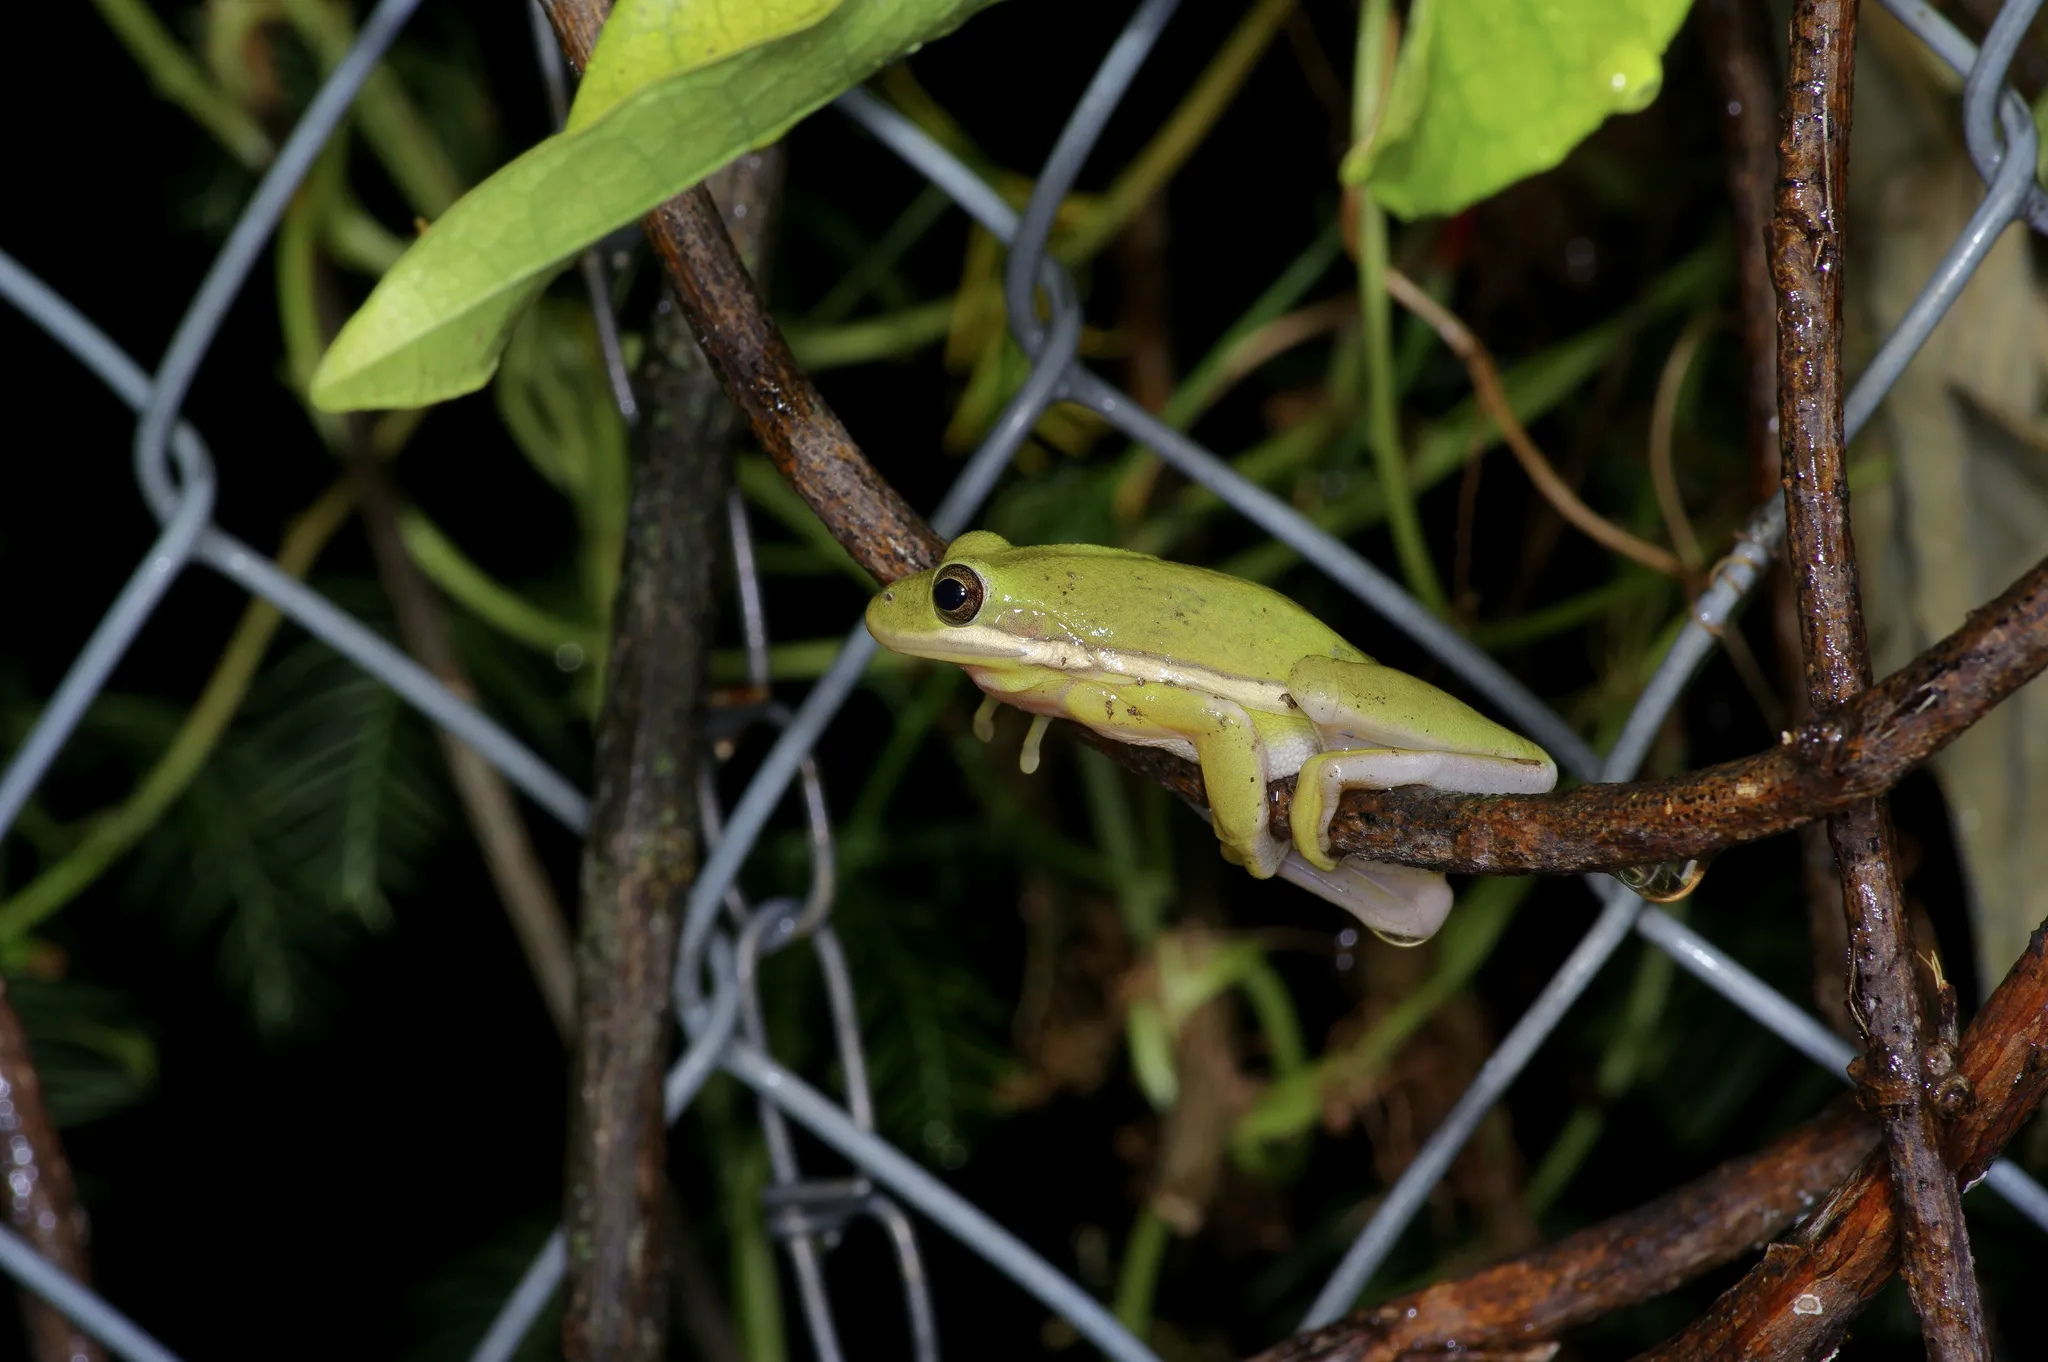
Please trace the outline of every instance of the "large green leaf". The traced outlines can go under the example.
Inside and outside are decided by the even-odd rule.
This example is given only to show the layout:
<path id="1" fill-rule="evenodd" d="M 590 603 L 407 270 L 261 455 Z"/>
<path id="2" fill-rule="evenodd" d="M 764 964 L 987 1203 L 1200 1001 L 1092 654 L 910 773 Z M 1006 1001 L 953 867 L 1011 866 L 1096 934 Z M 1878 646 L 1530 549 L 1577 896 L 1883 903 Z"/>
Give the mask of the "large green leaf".
<path id="1" fill-rule="evenodd" d="M 1554 166 L 1612 113 L 1638 111 L 1654 100 L 1662 84 L 1661 55 L 1677 30 L 1691 0 L 1550 0 L 1542 5 L 1500 0 L 1416 0 L 1377 132 L 1345 159 L 1344 180 L 1365 186 L 1380 205 L 1403 218 L 1454 213 L 1524 177 Z"/>
<path id="2" fill-rule="evenodd" d="M 764 20 L 740 19 L 752 6 L 742 0 L 651 0 L 619 6 L 629 21 L 614 39 L 608 26 L 592 59 L 593 90 L 580 96 L 568 130 L 534 147 L 466 195 L 412 245 L 336 338 L 312 378 L 311 400 L 330 411 L 419 406 L 472 391 L 488 380 L 514 324 L 556 271 L 587 245 L 693 184 L 737 155 L 778 138 L 793 124 L 895 58 L 954 27 L 992 0 L 839 0 L 771 0 Z M 789 28 L 822 11 L 825 17 L 794 32 Z"/>

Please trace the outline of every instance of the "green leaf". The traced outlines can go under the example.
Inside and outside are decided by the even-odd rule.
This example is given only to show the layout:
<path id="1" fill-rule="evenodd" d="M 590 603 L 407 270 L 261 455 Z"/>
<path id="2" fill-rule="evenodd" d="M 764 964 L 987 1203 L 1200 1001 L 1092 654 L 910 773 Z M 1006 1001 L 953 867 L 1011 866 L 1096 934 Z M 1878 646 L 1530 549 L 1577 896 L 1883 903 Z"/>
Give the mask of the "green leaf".
<path id="1" fill-rule="evenodd" d="M 699 42 L 734 42 L 752 32 L 755 46 L 719 48 L 725 58 L 691 67 L 680 50 L 657 52 L 656 12 L 707 6 L 621 5 L 635 23 L 614 41 L 608 25 L 592 61 L 607 60 L 598 93 L 580 96 L 571 128 L 531 149 L 458 201 L 411 246 L 340 332 L 312 378 L 312 402 L 329 411 L 420 406 L 472 391 L 488 380 L 516 321 L 559 269 L 587 245 L 686 189 L 736 156 L 777 139 L 795 123 L 890 61 L 954 27 L 992 0 L 844 0 L 819 22 L 764 42 L 772 23 L 689 28 Z M 769 15 L 784 24 L 825 1 L 777 0 Z"/>
<path id="2" fill-rule="evenodd" d="M 1365 185 L 1378 204 L 1402 218 L 1452 214 L 1523 178 L 1552 167 L 1611 114 L 1641 111 L 1661 89 L 1661 57 L 1688 9 L 1690 0 L 1565 0 L 1540 6 L 1503 4 L 1498 0 L 1416 0 L 1375 139 L 1353 149 L 1342 170 L 1345 183 Z"/>
<path id="3" fill-rule="evenodd" d="M 703 68 L 763 44 L 810 28 L 838 8 L 841 0 L 620 0 L 605 20 L 565 125 L 571 133 L 589 126 L 622 101 L 663 80 Z"/>

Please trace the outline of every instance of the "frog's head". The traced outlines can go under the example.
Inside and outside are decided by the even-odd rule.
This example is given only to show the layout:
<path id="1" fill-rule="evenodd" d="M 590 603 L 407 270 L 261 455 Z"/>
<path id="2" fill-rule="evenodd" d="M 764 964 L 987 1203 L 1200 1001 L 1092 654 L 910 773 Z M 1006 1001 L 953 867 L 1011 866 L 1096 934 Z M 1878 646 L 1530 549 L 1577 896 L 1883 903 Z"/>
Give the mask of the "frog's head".
<path id="1" fill-rule="evenodd" d="M 984 664 L 1019 657 L 1024 649 L 1002 604 L 1009 597 L 1001 585 L 1010 543 L 991 531 L 972 531 L 952 542 L 938 566 L 891 583 L 872 598 L 864 616 L 868 629 L 881 645 L 900 654 L 971 665 Z"/>

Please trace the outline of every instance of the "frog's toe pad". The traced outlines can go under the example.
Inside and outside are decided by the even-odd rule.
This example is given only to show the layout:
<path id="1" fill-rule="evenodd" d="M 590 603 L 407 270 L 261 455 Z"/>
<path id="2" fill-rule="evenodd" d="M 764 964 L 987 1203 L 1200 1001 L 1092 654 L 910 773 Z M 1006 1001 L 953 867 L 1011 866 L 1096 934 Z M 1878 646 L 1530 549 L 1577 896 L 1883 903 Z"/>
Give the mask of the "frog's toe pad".
<path id="1" fill-rule="evenodd" d="M 1280 869 L 1281 877 L 1351 912 L 1372 932 L 1391 944 L 1405 946 L 1418 945 L 1435 934 L 1449 914 L 1454 897 L 1444 876 L 1436 872 L 1394 864 L 1376 863 L 1355 856 L 1343 858 L 1332 871 L 1320 869 L 1296 852 L 1288 856 Z"/>

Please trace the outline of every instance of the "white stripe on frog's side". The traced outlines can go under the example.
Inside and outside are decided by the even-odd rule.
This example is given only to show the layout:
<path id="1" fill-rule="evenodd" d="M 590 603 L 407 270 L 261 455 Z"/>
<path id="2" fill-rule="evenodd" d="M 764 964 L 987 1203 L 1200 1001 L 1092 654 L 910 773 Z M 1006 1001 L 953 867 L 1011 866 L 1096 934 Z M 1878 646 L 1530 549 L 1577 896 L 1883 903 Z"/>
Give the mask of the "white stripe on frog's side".
<path id="1" fill-rule="evenodd" d="M 1284 680 L 1259 680 L 1168 660 L 1157 655 L 1090 645 L 1074 638 L 1029 638 L 982 626 L 968 625 L 949 630 L 942 638 L 917 640 L 903 650 L 965 666 L 1011 663 L 1108 685 L 1133 683 L 1160 684 L 1226 698 L 1256 712 L 1290 715 L 1300 712 L 1287 693 Z"/>

